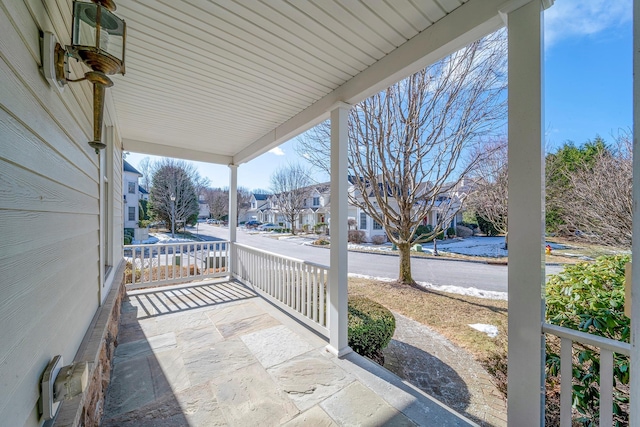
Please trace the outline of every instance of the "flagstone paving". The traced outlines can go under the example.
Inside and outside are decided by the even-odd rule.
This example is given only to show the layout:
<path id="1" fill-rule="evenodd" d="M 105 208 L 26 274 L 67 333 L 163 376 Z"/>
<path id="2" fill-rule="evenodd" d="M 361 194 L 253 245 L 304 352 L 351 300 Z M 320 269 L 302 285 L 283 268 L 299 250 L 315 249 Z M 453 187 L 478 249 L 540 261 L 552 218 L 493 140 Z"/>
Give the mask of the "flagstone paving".
<path id="1" fill-rule="evenodd" d="M 389 371 L 354 353 L 338 359 L 326 350 L 327 342 L 242 285 L 234 282 L 202 284 L 170 289 L 152 289 L 129 292 L 123 306 L 121 325 L 102 426 L 281 426 L 463 426 L 476 425 Z"/>

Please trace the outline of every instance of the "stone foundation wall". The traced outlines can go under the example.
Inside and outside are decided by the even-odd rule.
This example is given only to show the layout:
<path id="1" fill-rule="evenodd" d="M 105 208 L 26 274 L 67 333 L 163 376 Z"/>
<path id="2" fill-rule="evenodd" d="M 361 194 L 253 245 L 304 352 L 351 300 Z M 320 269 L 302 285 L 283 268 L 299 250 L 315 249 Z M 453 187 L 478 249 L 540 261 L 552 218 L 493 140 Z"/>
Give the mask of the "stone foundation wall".
<path id="1" fill-rule="evenodd" d="M 68 401 L 64 401 L 54 424 L 57 427 L 99 427 L 104 409 L 104 400 L 110 380 L 111 370 L 111 364 L 116 348 L 121 309 L 121 303 L 125 293 L 125 288 L 123 280 L 124 268 L 124 262 L 114 276 L 114 282 L 104 304 L 99 308 L 93 321 L 87 332 L 74 361 L 85 361 L 90 363 L 90 382 L 84 394 Z"/>

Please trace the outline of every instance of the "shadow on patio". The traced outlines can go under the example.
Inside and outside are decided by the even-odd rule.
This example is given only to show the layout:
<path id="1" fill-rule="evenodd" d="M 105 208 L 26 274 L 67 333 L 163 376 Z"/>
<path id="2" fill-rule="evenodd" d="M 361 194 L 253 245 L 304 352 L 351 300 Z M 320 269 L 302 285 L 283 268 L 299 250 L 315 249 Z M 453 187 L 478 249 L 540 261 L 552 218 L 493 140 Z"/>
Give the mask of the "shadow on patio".
<path id="1" fill-rule="evenodd" d="M 130 291 L 122 306 L 121 323 L 111 382 L 105 403 L 103 426 L 186 426 L 245 425 L 249 426 L 342 425 L 408 425 L 468 426 L 474 424 L 376 364 L 353 353 L 339 360 L 325 350 L 326 340 L 302 325 L 241 284 L 234 282 L 209 282 L 204 284 Z"/>

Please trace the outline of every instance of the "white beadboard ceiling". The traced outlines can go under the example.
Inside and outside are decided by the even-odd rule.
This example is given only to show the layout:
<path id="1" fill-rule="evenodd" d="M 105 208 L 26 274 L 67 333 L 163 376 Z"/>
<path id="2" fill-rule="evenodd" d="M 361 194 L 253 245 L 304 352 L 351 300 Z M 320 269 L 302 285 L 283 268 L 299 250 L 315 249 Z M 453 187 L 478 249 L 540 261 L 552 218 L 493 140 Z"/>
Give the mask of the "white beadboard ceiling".
<path id="1" fill-rule="evenodd" d="M 227 164 L 246 162 L 303 131 L 327 117 L 328 110 L 338 102 L 355 103 L 502 25 L 498 12 L 505 0 L 139 0 L 118 0 L 116 14 L 127 21 L 126 75 L 113 77 L 115 84 L 111 90 L 120 132 L 126 150 Z"/>

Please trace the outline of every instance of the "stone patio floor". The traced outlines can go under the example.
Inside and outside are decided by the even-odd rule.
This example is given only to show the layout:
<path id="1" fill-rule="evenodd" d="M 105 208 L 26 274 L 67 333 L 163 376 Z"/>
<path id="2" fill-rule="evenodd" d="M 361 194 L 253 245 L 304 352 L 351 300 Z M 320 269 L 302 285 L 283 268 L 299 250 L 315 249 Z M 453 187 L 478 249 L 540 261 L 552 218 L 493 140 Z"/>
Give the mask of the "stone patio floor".
<path id="1" fill-rule="evenodd" d="M 317 426 L 463 426 L 476 425 L 389 371 L 353 352 L 340 360 L 326 350 L 327 341 L 299 323 L 243 285 L 235 282 L 201 282 L 196 285 L 130 291 L 123 303 L 120 329 L 111 380 L 106 400 L 102 426 Z"/>

